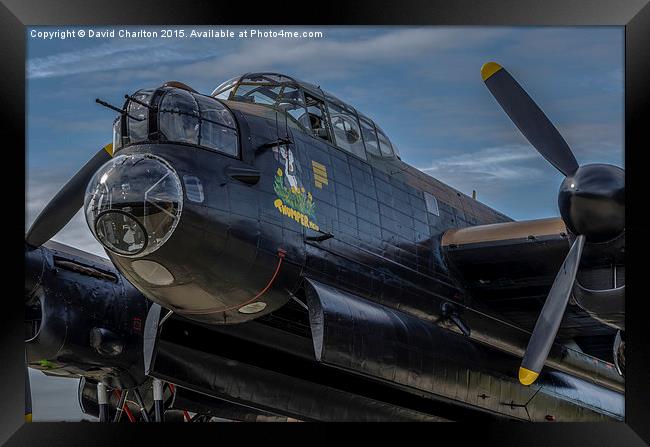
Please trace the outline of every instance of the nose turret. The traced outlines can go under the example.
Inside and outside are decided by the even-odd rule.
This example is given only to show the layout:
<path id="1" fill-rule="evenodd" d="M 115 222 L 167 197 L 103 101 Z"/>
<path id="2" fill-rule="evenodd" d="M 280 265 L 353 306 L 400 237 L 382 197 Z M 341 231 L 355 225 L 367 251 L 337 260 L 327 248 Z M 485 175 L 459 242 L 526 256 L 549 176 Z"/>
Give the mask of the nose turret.
<path id="1" fill-rule="evenodd" d="M 89 183 L 86 192 L 84 206 L 86 220 L 93 235 L 106 249 L 121 256 L 138 257 L 154 252 L 167 241 L 174 231 L 180 219 L 183 202 L 183 192 L 179 177 L 171 166 L 162 158 L 149 154 L 131 154 L 118 156 L 103 165 L 95 174 Z"/>

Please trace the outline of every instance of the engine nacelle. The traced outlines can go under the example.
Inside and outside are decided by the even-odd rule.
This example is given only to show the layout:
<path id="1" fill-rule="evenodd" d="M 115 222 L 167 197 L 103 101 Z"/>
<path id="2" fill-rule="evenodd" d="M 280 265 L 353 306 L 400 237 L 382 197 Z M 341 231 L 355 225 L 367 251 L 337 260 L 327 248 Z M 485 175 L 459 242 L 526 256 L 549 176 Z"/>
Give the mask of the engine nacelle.
<path id="1" fill-rule="evenodd" d="M 106 259 L 94 256 L 55 242 L 49 242 L 38 248 L 26 247 L 26 302 L 25 329 L 27 360 L 29 367 L 41 370 L 48 375 L 68 377 L 84 377 L 91 380 L 100 381 L 113 388 L 130 388 L 143 383 L 145 379 L 142 355 L 142 347 L 144 323 L 149 305 L 148 300 L 119 274 Z"/>
<path id="2" fill-rule="evenodd" d="M 584 248 L 583 256 L 573 289 L 573 298 L 577 304 L 593 318 L 610 327 L 623 331 L 625 330 L 625 233 L 619 237 L 605 243 L 587 243 Z"/>

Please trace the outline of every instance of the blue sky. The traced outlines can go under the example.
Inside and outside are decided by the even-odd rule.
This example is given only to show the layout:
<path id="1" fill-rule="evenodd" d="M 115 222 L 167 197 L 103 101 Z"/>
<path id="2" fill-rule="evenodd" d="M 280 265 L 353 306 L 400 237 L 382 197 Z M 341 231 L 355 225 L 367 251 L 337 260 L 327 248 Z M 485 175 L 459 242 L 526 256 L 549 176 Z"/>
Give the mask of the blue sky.
<path id="1" fill-rule="evenodd" d="M 421 27 L 310 27 L 325 34 L 321 39 L 93 39 L 44 40 L 30 37 L 31 28 L 27 30 L 27 108 L 28 224 L 64 182 L 100 147 L 110 141 L 114 113 L 94 103 L 96 96 L 121 106 L 123 94 L 177 79 L 207 94 L 221 82 L 243 72 L 270 70 L 286 73 L 321 86 L 375 119 L 399 148 L 405 161 L 468 194 L 477 189 L 478 199 L 518 220 L 558 215 L 556 196 L 562 177 L 534 151 L 496 103 L 480 79 L 480 66 L 491 59 L 504 65 L 548 114 L 574 151 L 579 163 L 602 162 L 623 166 L 623 93 L 624 35 L 622 27 Z M 92 238 L 80 214 L 55 238 L 102 255 L 102 250 Z M 238 31 L 249 27 L 212 27 Z M 38 31 L 58 29 L 39 26 Z"/>
<path id="2" fill-rule="evenodd" d="M 124 94 L 170 80 L 179 80 L 206 94 L 223 81 L 247 71 L 279 71 L 318 85 L 372 117 L 399 147 L 403 160 L 468 194 L 475 188 L 481 201 L 518 220 L 557 216 L 557 191 L 563 177 L 534 151 L 494 100 L 481 81 L 480 66 L 491 59 L 506 67 L 543 109 L 568 142 L 580 163 L 604 162 L 623 166 L 624 31 L 622 27 L 507 27 L 309 27 L 325 34 L 321 39 L 89 39 L 43 40 L 30 37 L 31 28 L 27 28 L 27 160 L 26 225 L 30 223 L 61 186 L 101 147 L 111 140 L 112 112 L 94 103 L 96 96 L 121 106 Z M 31 370 L 35 420 L 79 419 L 81 414 L 76 403 L 76 381 L 49 378 Z M 80 212 L 54 239 L 103 256 L 103 250 L 91 235 Z M 217 27 L 237 32 L 251 27 Z M 58 29 L 51 27 L 37 27 L 38 31 Z M 182 27 L 188 30 L 207 27 Z M 304 28 L 272 27 L 299 30 Z"/>

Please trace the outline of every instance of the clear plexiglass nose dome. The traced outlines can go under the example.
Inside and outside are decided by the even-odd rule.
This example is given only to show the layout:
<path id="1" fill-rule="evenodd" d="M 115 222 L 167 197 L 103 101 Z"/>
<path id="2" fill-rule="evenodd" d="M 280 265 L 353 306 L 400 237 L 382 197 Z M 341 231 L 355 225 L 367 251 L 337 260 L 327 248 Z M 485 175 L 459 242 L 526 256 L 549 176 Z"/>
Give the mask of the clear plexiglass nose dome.
<path id="1" fill-rule="evenodd" d="M 150 154 L 119 155 L 105 164 L 97 171 L 87 187 L 84 204 L 86 220 L 93 235 L 107 249 L 123 256 L 138 257 L 151 253 L 164 244 L 171 235 L 179 221 L 182 209 L 182 187 L 177 174 L 163 159 Z"/>

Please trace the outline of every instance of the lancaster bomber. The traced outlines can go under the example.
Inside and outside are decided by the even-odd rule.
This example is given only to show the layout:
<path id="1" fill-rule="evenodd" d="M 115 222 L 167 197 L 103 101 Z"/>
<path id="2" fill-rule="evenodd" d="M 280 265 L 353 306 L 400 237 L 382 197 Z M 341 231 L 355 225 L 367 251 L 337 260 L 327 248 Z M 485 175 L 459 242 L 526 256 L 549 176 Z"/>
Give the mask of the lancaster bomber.
<path id="1" fill-rule="evenodd" d="M 623 420 L 624 416 L 625 185 L 622 168 L 603 164 L 580 165 L 555 127 L 506 69 L 490 61 L 480 69 L 484 84 L 531 145 L 565 177 L 558 192 L 559 217 L 525 221 L 514 220 L 403 162 L 395 145 L 374 120 L 317 86 L 278 73 L 249 73 L 233 78 L 205 96 L 177 80 L 127 95 L 121 109 L 97 98 L 98 103 L 116 112 L 112 143 L 99 150 L 59 191 L 26 233 L 26 364 L 49 375 L 80 378 L 79 397 L 83 411 L 104 421 L 205 420 L 396 421 L 482 420 L 557 421 Z M 107 260 L 49 240 L 82 208 L 90 231 L 106 250 Z M 30 418 L 32 400 L 27 392 L 26 415 Z"/>

